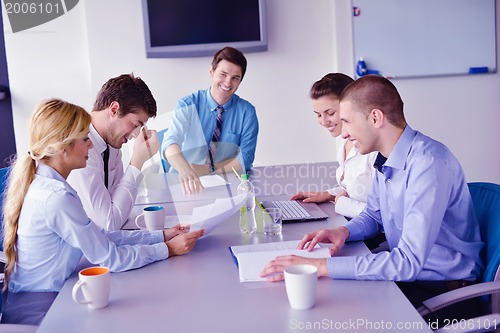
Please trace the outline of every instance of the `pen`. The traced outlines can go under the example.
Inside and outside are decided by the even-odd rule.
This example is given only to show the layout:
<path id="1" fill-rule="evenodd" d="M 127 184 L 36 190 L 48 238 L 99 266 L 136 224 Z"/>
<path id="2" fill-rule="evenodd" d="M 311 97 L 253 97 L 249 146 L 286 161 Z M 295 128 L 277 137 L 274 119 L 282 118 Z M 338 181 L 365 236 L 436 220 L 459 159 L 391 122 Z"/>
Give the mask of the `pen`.
<path id="1" fill-rule="evenodd" d="M 233 166 L 232 169 L 235 174 L 240 181 L 241 181 L 241 177 L 234 168 Z"/>

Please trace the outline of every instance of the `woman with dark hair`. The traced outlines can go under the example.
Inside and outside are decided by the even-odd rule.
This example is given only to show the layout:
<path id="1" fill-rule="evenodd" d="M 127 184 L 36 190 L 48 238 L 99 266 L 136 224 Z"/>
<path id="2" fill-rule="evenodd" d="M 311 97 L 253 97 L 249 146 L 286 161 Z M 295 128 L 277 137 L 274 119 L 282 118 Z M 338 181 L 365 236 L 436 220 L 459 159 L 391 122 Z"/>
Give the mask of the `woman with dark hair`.
<path id="1" fill-rule="evenodd" d="M 365 206 L 367 197 L 371 190 L 374 174 L 373 164 L 376 157 L 376 153 L 361 155 L 353 143 L 340 137 L 342 132 L 342 122 L 339 115 L 339 98 L 345 88 L 355 80 L 344 74 L 340 73 L 329 73 L 319 80 L 315 82 L 311 88 L 309 95 L 312 101 L 313 109 L 319 124 L 327 129 L 333 137 L 337 138 L 338 150 L 337 154 L 339 165 L 336 174 L 337 186 L 324 192 L 300 192 L 292 196 L 291 200 L 302 200 L 306 202 L 318 202 L 335 201 L 335 211 L 339 214 L 351 218 L 358 215 Z"/>

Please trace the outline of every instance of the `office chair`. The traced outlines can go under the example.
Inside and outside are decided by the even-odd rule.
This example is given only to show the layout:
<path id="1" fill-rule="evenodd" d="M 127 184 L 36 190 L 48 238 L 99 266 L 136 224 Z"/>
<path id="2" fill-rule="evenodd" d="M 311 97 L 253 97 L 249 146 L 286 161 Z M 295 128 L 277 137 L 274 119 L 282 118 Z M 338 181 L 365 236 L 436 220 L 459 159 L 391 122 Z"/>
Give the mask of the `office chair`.
<path id="1" fill-rule="evenodd" d="M 2 208 L 2 212 L 0 210 L 1 234 L 3 236 L 3 204 L 4 192 L 7 186 L 7 182 L 8 174 L 10 167 L 0 168 L 0 208 Z M 35 332 L 38 327 L 30 325 L 6 324 L 0 324 L 0 333 L 4 332 L 13 333 L 28 333 Z M 3 251 L 3 237 L 0 238 L 0 263 L 2 263 L 1 267 L 0 278 L 0 289 L 3 287 L 4 280 L 5 276 L 3 271 L 6 260 L 5 255 Z M 2 295 L 0 290 L 0 318 L 1 318 L 2 302 Z"/>
<path id="2" fill-rule="evenodd" d="M 0 237 L 0 262 L 6 262 L 1 259 L 4 258 L 3 249 L 3 205 L 4 193 L 7 185 L 7 181 L 8 173 L 10 169 L 10 167 L 0 168 L 0 229 L 2 237 Z M 3 265 L 2 268 L 0 275 L 0 283 L 3 283 Z M 0 304 L 0 310 L 1 308 L 1 302 Z"/>
<path id="3" fill-rule="evenodd" d="M 162 145 L 164 136 L 168 129 L 169 128 L 166 128 L 158 132 L 158 139 L 160 143 L 160 147 L 159 152 L 160 158 L 164 172 L 167 173 L 168 173 L 170 168 L 170 164 L 168 162 L 164 157 L 162 153 Z"/>
<path id="4" fill-rule="evenodd" d="M 500 185 L 491 183 L 481 182 L 476 182 L 468 184 L 474 207 L 480 226 L 481 239 L 485 244 L 481 254 L 485 268 L 482 278 L 482 282 L 477 284 L 454 290 L 434 297 L 423 302 L 423 306 L 418 309 L 419 313 L 423 316 L 452 304 L 465 300 L 477 297 L 482 296 L 481 300 L 488 305 L 490 314 L 475 318 L 465 321 L 466 325 L 456 325 L 460 332 L 488 332 L 496 329 L 492 326 L 495 322 L 497 327 L 496 331 L 500 332 L 499 294 L 500 292 L 500 271 L 499 267 L 500 261 Z M 450 327 L 438 329 L 437 332 L 450 332 Z M 492 295 L 489 297 L 484 295 Z"/>
<path id="5" fill-rule="evenodd" d="M 9 168 L 10 167 L 0 168 L 0 227 L 0 283 L 0 288 L 3 288 L 5 276 L 4 273 L 4 267 L 6 262 L 6 258 L 3 249 L 3 204 L 4 194 L 7 184 L 7 180 Z M 2 308 L 1 296 L 0 297 L 0 315 Z"/>

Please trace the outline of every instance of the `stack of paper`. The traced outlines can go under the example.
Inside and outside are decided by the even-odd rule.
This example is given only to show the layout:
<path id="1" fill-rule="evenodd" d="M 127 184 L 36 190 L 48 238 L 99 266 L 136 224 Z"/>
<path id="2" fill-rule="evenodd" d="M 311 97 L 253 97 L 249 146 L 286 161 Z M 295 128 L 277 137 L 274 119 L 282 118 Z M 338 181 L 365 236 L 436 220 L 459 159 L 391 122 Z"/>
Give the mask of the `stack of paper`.
<path id="1" fill-rule="evenodd" d="M 205 229 L 205 235 L 209 234 L 214 229 L 221 223 L 238 211 L 245 204 L 248 194 L 244 193 L 233 197 L 216 199 L 215 203 L 194 208 L 190 223 L 190 231 L 195 231 L 201 229 Z"/>
<path id="2" fill-rule="evenodd" d="M 240 282 L 245 282 L 266 281 L 262 278 L 259 275 L 267 264 L 278 256 L 287 255 L 296 255 L 311 258 L 326 258 L 330 257 L 329 250 L 327 247 L 316 246 L 313 251 L 309 252 L 305 250 L 298 250 L 297 246 L 300 240 L 294 240 L 296 241 L 275 242 L 269 243 L 235 246 L 229 247 L 232 254 L 236 259 L 239 270 L 239 274 Z"/>
<path id="3" fill-rule="evenodd" d="M 205 175 L 200 177 L 200 180 L 204 188 L 207 188 L 220 186 L 224 186 L 230 183 L 225 180 L 221 176 L 217 174 L 212 174 L 214 175 Z"/>

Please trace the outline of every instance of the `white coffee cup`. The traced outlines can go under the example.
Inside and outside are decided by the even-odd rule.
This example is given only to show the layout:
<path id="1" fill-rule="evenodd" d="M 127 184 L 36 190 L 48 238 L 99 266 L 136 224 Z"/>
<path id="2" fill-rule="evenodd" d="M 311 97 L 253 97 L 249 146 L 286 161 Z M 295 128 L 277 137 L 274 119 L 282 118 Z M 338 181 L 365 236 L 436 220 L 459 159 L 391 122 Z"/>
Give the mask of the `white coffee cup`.
<path id="1" fill-rule="evenodd" d="M 107 306 L 109 301 L 110 287 L 110 275 L 109 268 L 105 267 L 101 267 L 92 267 L 84 269 L 79 272 L 79 279 L 72 289 L 72 297 L 75 302 L 81 304 L 87 304 L 90 309 L 99 309 Z M 83 299 L 78 298 L 78 290 L 82 289 Z"/>
<path id="2" fill-rule="evenodd" d="M 300 310 L 310 309 L 315 305 L 317 285 L 317 267 L 309 264 L 301 264 L 287 267 L 284 271 L 285 286 L 289 302 L 292 308 Z"/>
<path id="3" fill-rule="evenodd" d="M 156 230 L 163 230 L 165 222 L 165 210 L 163 206 L 149 206 L 144 208 L 142 213 L 136 217 L 135 222 L 138 228 L 142 229 L 146 229 L 151 231 Z"/>

